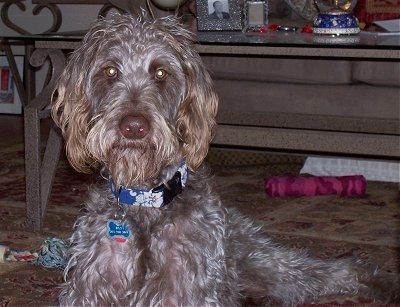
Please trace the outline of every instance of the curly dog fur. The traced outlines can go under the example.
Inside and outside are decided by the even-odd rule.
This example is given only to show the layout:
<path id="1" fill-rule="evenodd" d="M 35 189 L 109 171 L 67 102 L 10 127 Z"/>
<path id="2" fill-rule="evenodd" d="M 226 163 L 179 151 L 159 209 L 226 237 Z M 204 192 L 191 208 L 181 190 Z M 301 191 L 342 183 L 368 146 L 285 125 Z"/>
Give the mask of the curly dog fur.
<path id="1" fill-rule="evenodd" d="M 91 189 L 85 212 L 77 221 L 71 238 L 70 257 L 59 299 L 62 306 L 99 306 L 103 305 L 138 306 L 240 306 L 248 300 L 265 304 L 295 305 L 304 302 L 311 302 L 324 295 L 369 292 L 363 281 L 370 278 L 356 261 L 348 260 L 324 261 L 312 258 L 306 252 L 286 248 L 273 242 L 258 224 L 234 210 L 225 208 L 213 189 L 208 170 L 202 164 L 215 131 L 218 100 L 213 88 L 211 79 L 194 49 L 192 34 L 171 17 L 154 20 L 139 20 L 131 16 L 116 14 L 95 23 L 83 40 L 82 46 L 73 53 L 59 81 L 54 97 L 52 115 L 66 141 L 67 156 L 72 166 L 78 171 L 87 172 L 100 168 L 109 175 L 115 187 L 148 191 L 163 184 L 169 190 L 170 180 L 184 162 L 188 170 L 188 180 L 169 204 L 156 208 L 134 204 L 127 205 L 119 204 L 115 195 L 107 186 Z M 113 221 L 119 209 L 124 211 L 120 218 L 133 234 L 122 242 L 111 238 L 107 232 L 108 221 Z"/>

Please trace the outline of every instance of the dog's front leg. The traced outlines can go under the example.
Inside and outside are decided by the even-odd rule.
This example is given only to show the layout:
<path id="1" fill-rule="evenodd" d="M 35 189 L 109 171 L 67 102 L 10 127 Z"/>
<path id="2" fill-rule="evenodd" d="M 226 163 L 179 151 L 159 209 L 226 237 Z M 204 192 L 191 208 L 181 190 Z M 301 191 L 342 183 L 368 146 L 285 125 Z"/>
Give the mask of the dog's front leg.
<path id="1" fill-rule="evenodd" d="M 224 211 L 217 206 L 211 207 L 206 210 L 194 210 L 181 217 L 179 212 L 173 219 L 173 223 L 162 225 L 153 234 L 148 247 L 147 263 L 148 267 L 146 281 L 138 296 L 142 306 L 231 306 L 239 306 L 237 289 L 232 289 L 233 283 L 230 283 L 225 264 L 226 259 L 225 248 L 225 220 Z M 178 204 L 173 205 L 178 208 Z M 196 206 L 191 204 L 191 208 Z"/>

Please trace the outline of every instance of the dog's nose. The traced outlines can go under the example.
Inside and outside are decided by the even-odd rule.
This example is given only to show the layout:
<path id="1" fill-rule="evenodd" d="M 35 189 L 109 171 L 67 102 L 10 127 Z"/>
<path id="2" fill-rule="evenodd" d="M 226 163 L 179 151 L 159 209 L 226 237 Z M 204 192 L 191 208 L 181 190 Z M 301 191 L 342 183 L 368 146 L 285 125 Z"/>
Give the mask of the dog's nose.
<path id="1" fill-rule="evenodd" d="M 145 117 L 141 116 L 135 116 L 129 115 L 122 118 L 122 119 L 119 124 L 119 128 L 122 134 L 125 138 L 132 139 L 141 139 L 147 135 L 149 131 L 149 123 L 147 119 Z"/>

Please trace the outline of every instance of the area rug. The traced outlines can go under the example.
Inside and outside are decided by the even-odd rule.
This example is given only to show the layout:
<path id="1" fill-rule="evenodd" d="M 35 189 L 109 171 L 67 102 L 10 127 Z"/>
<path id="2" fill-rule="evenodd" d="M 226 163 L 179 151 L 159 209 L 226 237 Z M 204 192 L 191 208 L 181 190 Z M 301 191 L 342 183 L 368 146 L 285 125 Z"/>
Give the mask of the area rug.
<path id="1" fill-rule="evenodd" d="M 363 261 L 379 266 L 389 282 L 395 283 L 395 279 L 399 275 L 400 231 L 400 203 L 399 186 L 393 183 L 367 182 L 367 194 L 361 198 L 353 198 L 336 196 L 300 197 L 269 197 L 265 194 L 263 184 L 264 177 L 268 175 L 298 175 L 305 157 L 278 155 L 272 155 L 263 152 L 231 151 L 212 149 L 207 161 L 212 167 L 216 188 L 227 205 L 236 207 L 243 212 L 262 222 L 267 231 L 277 242 L 296 248 L 307 249 L 317 257 L 323 259 L 349 257 L 357 257 Z M 15 250 L 35 250 L 48 237 L 66 239 L 70 234 L 74 221 L 80 210 L 89 184 L 99 180 L 97 176 L 79 174 L 70 168 L 64 156 L 60 160 L 42 232 L 35 233 L 23 229 L 25 217 L 25 203 L 24 154 L 22 144 L 18 143 L 0 144 L 0 245 L 6 245 Z M 8 262 L 0 264 L 0 306 L 57 306 L 58 285 L 62 282 L 63 274 L 62 270 L 50 269 L 21 262 Z M 378 304 L 365 297 L 350 296 L 326 297 L 315 306 L 374 306 Z"/>

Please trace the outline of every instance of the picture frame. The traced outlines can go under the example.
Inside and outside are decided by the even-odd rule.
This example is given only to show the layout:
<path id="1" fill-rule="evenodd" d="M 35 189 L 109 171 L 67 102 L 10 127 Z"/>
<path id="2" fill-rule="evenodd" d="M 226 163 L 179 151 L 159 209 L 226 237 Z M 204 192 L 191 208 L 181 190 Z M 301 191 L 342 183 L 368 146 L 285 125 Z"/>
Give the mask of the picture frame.
<path id="1" fill-rule="evenodd" d="M 243 25 L 242 20 L 242 12 L 243 10 L 240 4 L 240 0 L 196 0 L 197 20 L 198 31 L 233 31 L 242 30 Z"/>
<path id="2" fill-rule="evenodd" d="M 12 75 L 11 69 L 6 57 L 5 55 L 0 57 L 0 113 L 9 114 L 22 114 L 22 107 L 21 98 L 19 95 L 14 79 Z M 23 78 L 24 56 L 14 56 L 15 62 L 19 73 L 22 79 Z"/>
<path id="3" fill-rule="evenodd" d="M 251 31 L 256 32 L 260 32 L 265 31 L 268 24 L 268 15 L 269 11 L 268 0 L 246 0 L 244 6 L 244 31 L 246 32 Z"/>

